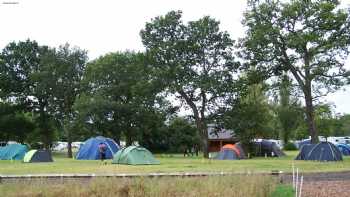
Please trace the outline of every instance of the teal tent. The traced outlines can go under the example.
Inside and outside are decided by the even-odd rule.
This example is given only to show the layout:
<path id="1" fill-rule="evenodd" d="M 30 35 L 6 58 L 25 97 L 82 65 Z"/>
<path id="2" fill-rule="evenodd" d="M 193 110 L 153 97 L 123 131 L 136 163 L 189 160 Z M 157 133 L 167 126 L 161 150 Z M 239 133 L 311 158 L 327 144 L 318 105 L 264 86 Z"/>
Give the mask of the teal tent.
<path id="1" fill-rule="evenodd" d="M 1 148 L 0 151 L 0 160 L 21 160 L 23 159 L 25 154 L 28 150 L 28 149 L 26 145 L 18 144 L 12 144 Z"/>
<path id="2" fill-rule="evenodd" d="M 153 157 L 152 153 L 145 148 L 138 146 L 129 146 L 129 147 L 122 149 L 119 150 L 114 156 L 112 163 L 115 164 L 120 164 L 139 165 L 145 165 L 160 164 L 160 162 Z"/>

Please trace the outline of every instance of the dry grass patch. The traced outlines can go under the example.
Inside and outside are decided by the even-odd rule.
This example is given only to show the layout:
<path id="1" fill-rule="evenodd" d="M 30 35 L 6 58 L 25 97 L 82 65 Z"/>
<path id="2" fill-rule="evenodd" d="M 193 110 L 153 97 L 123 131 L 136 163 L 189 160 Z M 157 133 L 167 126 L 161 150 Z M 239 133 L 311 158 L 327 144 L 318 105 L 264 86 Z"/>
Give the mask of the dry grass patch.
<path id="1" fill-rule="evenodd" d="M 276 187 L 277 182 L 273 177 L 267 176 L 250 176 L 242 175 L 240 176 L 228 176 L 206 177 L 178 178 L 142 178 L 128 179 L 106 178 L 97 178 L 89 182 L 70 182 L 62 184 L 48 184 L 43 182 L 21 183 L 13 183 L 0 185 L 0 193 L 4 194 L 3 196 L 23 197 L 36 196 L 47 196 L 51 197 L 62 196 L 68 197 L 73 196 L 109 196 L 132 197 L 169 197 L 176 196 L 193 197 L 197 196 L 204 197 L 226 196 L 249 197 L 268 197 Z"/>

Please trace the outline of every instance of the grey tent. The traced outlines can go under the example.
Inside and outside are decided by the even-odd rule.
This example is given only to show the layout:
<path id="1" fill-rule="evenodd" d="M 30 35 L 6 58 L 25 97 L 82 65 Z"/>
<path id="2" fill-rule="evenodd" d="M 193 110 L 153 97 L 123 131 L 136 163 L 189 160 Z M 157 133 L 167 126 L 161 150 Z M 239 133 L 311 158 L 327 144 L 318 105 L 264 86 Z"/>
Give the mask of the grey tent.
<path id="1" fill-rule="evenodd" d="M 278 157 L 285 156 L 285 153 L 279 148 L 275 142 L 273 142 L 266 140 L 262 140 L 262 141 L 254 143 L 255 151 L 255 156 L 265 156 L 265 155 L 269 157 Z"/>
<path id="2" fill-rule="evenodd" d="M 32 150 L 28 152 L 27 152 L 25 156 L 24 157 L 23 162 L 27 163 L 38 162 L 53 162 L 53 160 L 50 151 L 46 150 Z"/>
<path id="3" fill-rule="evenodd" d="M 309 144 L 303 145 L 299 153 L 295 159 L 296 160 L 304 160 L 323 161 L 342 161 L 342 154 L 337 147 L 333 144 L 329 142 L 321 142 L 317 144 Z"/>

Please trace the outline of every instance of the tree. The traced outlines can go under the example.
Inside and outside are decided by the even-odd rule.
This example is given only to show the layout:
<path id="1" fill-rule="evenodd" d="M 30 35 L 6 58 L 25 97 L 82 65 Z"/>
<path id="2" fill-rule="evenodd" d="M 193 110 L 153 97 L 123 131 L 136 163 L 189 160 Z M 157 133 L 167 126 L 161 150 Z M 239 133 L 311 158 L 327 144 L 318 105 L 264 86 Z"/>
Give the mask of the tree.
<path id="1" fill-rule="evenodd" d="M 276 107 L 276 111 L 277 117 L 281 126 L 281 136 L 283 140 L 284 144 L 288 143 L 292 133 L 294 131 L 298 128 L 300 121 L 303 120 L 303 114 L 301 113 L 301 109 L 302 109 L 297 98 L 293 98 L 292 95 L 292 82 L 289 78 L 288 75 L 284 74 L 281 78 L 279 85 L 279 102 Z"/>
<path id="2" fill-rule="evenodd" d="M 341 123 L 341 127 L 338 132 L 340 133 L 337 133 L 337 136 L 349 136 L 350 134 L 350 115 L 348 114 L 344 115 L 339 118 L 339 120 Z"/>
<path id="3" fill-rule="evenodd" d="M 45 65 L 41 62 L 43 57 L 48 51 L 48 46 L 39 46 L 37 42 L 28 40 L 23 42 L 21 41 L 17 43 L 13 42 L 7 45 L 3 50 L 0 56 L 1 61 L 0 74 L 1 91 L 4 100 L 15 104 L 23 106 L 25 111 L 29 111 L 34 113 L 35 122 L 37 123 L 42 142 L 44 143 L 46 148 L 49 148 L 53 137 L 53 131 L 50 122 L 52 122 L 53 116 L 48 112 L 49 102 L 51 96 L 50 91 L 49 84 L 54 83 L 51 73 L 45 71 Z"/>
<path id="4" fill-rule="evenodd" d="M 101 57 L 89 63 L 84 76 L 85 91 L 76 102 L 75 107 L 79 112 L 80 119 L 94 128 L 97 133 L 108 134 L 113 136 L 119 141 L 122 136 L 125 137 L 127 145 L 131 145 L 133 141 L 137 141 L 141 132 L 152 128 L 151 123 L 152 118 L 157 117 L 159 112 L 159 106 L 163 106 L 162 99 L 158 96 L 157 88 L 153 83 L 149 71 L 148 66 L 145 62 L 145 58 L 142 53 L 126 52 L 119 52 L 117 53 L 111 53 Z"/>
<path id="5" fill-rule="evenodd" d="M 169 92 L 176 95 L 192 112 L 201 140 L 202 147 L 205 157 L 208 158 L 208 142 L 207 123 L 211 121 L 213 116 L 223 107 L 224 100 L 234 93 L 229 90 L 233 80 L 232 74 L 235 66 L 233 62 L 232 50 L 233 42 L 230 38 L 227 32 L 220 31 L 219 26 L 219 22 L 207 16 L 196 21 L 192 21 L 185 25 L 181 20 L 182 11 L 172 11 L 164 16 L 157 17 L 147 24 L 141 32 L 142 42 L 146 48 L 146 52 L 154 69 L 154 73 L 158 80 L 162 82 L 163 88 Z"/>
<path id="6" fill-rule="evenodd" d="M 49 73 L 53 83 L 47 84 L 50 91 L 50 103 L 49 110 L 59 122 L 68 142 L 68 157 L 72 159 L 72 152 L 71 145 L 73 138 L 71 129 L 72 129 L 76 116 L 76 114 L 72 108 L 77 97 L 82 91 L 81 82 L 87 60 L 87 52 L 76 47 L 74 48 L 70 47 L 69 44 L 65 44 L 57 49 L 53 48 L 48 51 L 42 58 L 41 63 L 45 65 L 44 70 L 45 72 Z"/>
<path id="7" fill-rule="evenodd" d="M 273 119 L 272 112 L 268 103 L 267 98 L 265 94 L 263 85 L 261 84 L 251 84 L 247 86 L 240 92 L 240 96 L 233 104 L 232 110 L 228 111 L 225 116 L 225 127 L 233 129 L 235 134 L 240 140 L 242 142 L 243 146 L 248 152 L 252 152 L 252 140 L 259 138 L 263 138 L 269 136 L 271 130 L 269 122 Z"/>
<path id="8" fill-rule="evenodd" d="M 0 141 L 6 141 L 13 140 L 22 143 L 26 141 L 28 137 L 36 128 L 35 124 L 30 115 L 21 111 L 22 107 L 14 105 L 11 105 L 7 103 L 0 103 Z"/>
<path id="9" fill-rule="evenodd" d="M 350 39 L 350 18 L 347 10 L 338 8 L 339 1 L 335 0 L 295 0 L 290 2 L 286 2 L 277 0 L 269 0 L 261 1 L 251 0 L 248 4 L 248 9 L 244 16 L 243 24 L 247 27 L 246 36 L 240 40 L 241 53 L 241 57 L 248 61 L 250 65 L 256 65 L 257 69 L 269 75 L 279 75 L 286 71 L 290 71 L 303 94 L 305 102 L 305 110 L 309 133 L 313 144 L 318 141 L 318 135 L 315 124 L 314 115 L 314 102 L 320 97 L 325 95 L 329 92 L 337 89 L 347 83 L 349 72 L 344 67 L 344 62 L 349 51 Z"/>
<path id="10" fill-rule="evenodd" d="M 190 149 L 190 150 L 195 147 L 199 147 L 200 141 L 196 127 L 183 118 L 178 117 L 171 120 L 169 127 L 168 125 L 168 144 L 170 151 L 175 152 L 179 152 L 183 153 L 184 149 Z"/>

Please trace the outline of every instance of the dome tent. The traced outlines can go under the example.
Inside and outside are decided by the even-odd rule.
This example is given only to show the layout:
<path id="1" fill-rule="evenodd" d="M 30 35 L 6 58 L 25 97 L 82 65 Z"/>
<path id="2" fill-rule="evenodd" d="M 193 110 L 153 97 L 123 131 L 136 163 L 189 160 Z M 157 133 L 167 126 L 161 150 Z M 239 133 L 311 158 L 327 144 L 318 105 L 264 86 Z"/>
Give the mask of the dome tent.
<path id="1" fill-rule="evenodd" d="M 345 156 L 349 156 L 350 154 L 350 146 L 346 144 L 336 144 L 337 147 L 341 153 Z"/>
<path id="2" fill-rule="evenodd" d="M 91 138 L 84 142 L 84 144 L 80 147 L 78 152 L 76 156 L 76 159 L 81 160 L 96 160 L 100 159 L 99 151 L 98 147 L 100 143 L 104 143 L 105 144 L 107 148 L 106 153 L 106 159 L 112 159 L 114 154 L 119 150 L 119 146 L 117 144 L 113 139 L 107 138 L 100 136 L 92 138 Z"/>
<path id="3" fill-rule="evenodd" d="M 342 161 L 342 154 L 337 147 L 333 144 L 329 142 L 321 142 L 317 144 L 314 144 L 304 145 L 301 149 L 295 160 L 305 160 L 322 161 L 320 162 L 327 161 Z"/>
<path id="4" fill-rule="evenodd" d="M 153 157 L 152 153 L 145 148 L 144 147 L 136 146 L 130 146 L 120 150 L 114 155 L 112 163 L 115 164 L 120 164 L 139 165 L 145 165 L 160 164 L 160 162 Z"/>
<path id="5" fill-rule="evenodd" d="M 265 155 L 269 157 L 278 157 L 285 156 L 285 153 L 278 147 L 276 143 L 268 140 L 260 140 L 262 141 L 254 142 L 255 154 L 255 156 L 265 156 Z"/>
<path id="6" fill-rule="evenodd" d="M 0 151 L 0 160 L 22 160 L 25 154 L 28 150 L 28 149 L 26 145 L 18 144 L 11 144 L 1 148 Z"/>
<path id="7" fill-rule="evenodd" d="M 26 153 L 24 157 L 23 162 L 27 163 L 36 162 L 53 162 L 53 160 L 50 151 L 46 150 L 30 150 L 30 151 Z"/>
<path id="8" fill-rule="evenodd" d="M 227 144 L 222 147 L 221 150 L 215 158 L 215 159 L 220 160 L 232 160 L 245 159 L 245 155 L 243 150 L 239 143 L 235 144 Z"/>

